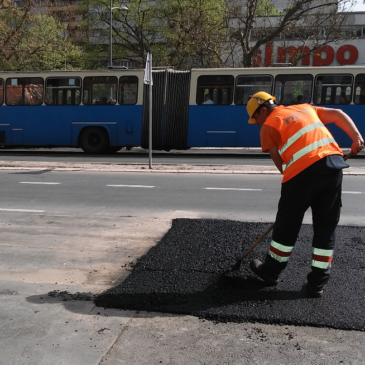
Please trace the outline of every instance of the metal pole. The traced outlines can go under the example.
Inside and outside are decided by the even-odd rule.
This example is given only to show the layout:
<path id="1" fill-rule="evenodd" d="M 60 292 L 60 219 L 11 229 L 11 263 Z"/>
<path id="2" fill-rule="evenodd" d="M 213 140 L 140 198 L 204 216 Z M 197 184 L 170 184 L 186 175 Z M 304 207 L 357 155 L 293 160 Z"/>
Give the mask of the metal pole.
<path id="1" fill-rule="evenodd" d="M 113 64 L 112 59 L 112 1 L 114 0 L 110 0 L 110 47 L 109 64 L 111 68 Z"/>
<path id="2" fill-rule="evenodd" d="M 152 55 L 150 52 L 149 57 L 148 69 L 149 85 L 149 169 L 152 169 Z"/>

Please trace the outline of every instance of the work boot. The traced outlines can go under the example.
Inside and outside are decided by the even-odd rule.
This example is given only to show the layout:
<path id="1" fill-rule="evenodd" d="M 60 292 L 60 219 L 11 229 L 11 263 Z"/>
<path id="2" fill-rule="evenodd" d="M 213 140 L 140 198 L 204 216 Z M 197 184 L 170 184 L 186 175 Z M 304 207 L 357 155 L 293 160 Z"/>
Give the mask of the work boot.
<path id="1" fill-rule="evenodd" d="M 325 270 L 320 269 L 312 267 L 312 271 L 307 275 L 307 290 L 309 294 L 312 298 L 319 298 L 323 296 L 323 289 L 326 285 L 329 279 L 329 269 Z"/>
<path id="2" fill-rule="evenodd" d="M 310 286 L 309 282 L 307 282 L 307 290 L 310 296 L 310 297 L 315 298 L 321 298 L 323 295 L 323 288 L 314 288 Z"/>
<path id="3" fill-rule="evenodd" d="M 253 272 L 258 276 L 269 286 L 275 286 L 277 285 L 279 281 L 278 277 L 275 278 L 274 276 L 269 274 L 265 268 L 265 264 L 260 261 L 261 260 L 255 259 L 250 262 L 250 267 Z"/>

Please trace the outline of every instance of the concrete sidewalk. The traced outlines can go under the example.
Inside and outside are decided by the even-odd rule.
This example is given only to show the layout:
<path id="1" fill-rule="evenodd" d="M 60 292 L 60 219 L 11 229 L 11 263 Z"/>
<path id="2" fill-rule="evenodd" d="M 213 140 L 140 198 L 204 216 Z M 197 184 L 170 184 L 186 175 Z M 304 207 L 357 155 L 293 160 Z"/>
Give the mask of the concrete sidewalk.
<path id="1" fill-rule="evenodd" d="M 275 174 L 279 175 L 280 173 L 274 165 L 270 166 L 250 165 L 208 165 L 174 164 L 153 164 L 150 170 L 148 164 L 134 164 L 90 163 L 44 162 L 9 161 L 0 161 L 0 170 L 30 170 L 68 171 L 108 172 L 149 173 L 188 173 L 221 174 Z M 365 167 L 350 167 L 343 170 L 344 175 L 365 175 Z"/>

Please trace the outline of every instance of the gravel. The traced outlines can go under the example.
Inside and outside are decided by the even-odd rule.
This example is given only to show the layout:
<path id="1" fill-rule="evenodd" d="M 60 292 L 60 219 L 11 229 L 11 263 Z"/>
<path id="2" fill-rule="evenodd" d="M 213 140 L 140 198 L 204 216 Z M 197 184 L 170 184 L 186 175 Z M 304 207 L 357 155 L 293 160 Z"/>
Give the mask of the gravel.
<path id="1" fill-rule="evenodd" d="M 253 258 L 264 258 L 269 246 L 271 237 L 265 238 L 243 262 L 239 271 L 226 276 L 222 275 L 236 260 L 268 227 L 272 223 L 259 223 L 205 219 L 175 219 L 171 228 L 156 246 L 138 260 L 131 273 L 122 283 L 94 297 L 94 301 L 97 306 L 130 310 L 141 310 L 193 315 L 218 322 L 259 322 L 273 324 L 313 326 L 352 330 L 365 330 L 365 318 L 363 310 L 365 253 L 364 248 L 365 227 L 339 226 L 337 230 L 337 242 L 330 281 L 325 290 L 323 298 L 315 299 L 309 298 L 305 287 L 307 274 L 310 270 L 312 230 L 311 225 L 303 225 L 290 261 L 279 282 L 276 287 L 268 287 L 249 270 L 248 263 Z"/>

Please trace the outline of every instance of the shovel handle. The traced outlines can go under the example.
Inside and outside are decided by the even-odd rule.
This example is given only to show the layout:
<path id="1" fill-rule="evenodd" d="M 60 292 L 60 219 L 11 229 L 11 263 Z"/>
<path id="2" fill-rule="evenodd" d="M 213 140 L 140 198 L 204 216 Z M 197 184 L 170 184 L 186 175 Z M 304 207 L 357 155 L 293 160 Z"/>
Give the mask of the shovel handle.
<path id="1" fill-rule="evenodd" d="M 257 246 L 267 235 L 273 228 L 274 227 L 274 223 L 256 240 L 255 243 L 241 256 L 242 257 L 238 260 L 241 261 Z"/>
<path id="2" fill-rule="evenodd" d="M 351 150 L 349 154 L 348 154 L 344 157 L 344 161 L 345 161 L 354 154 L 353 153 Z"/>

